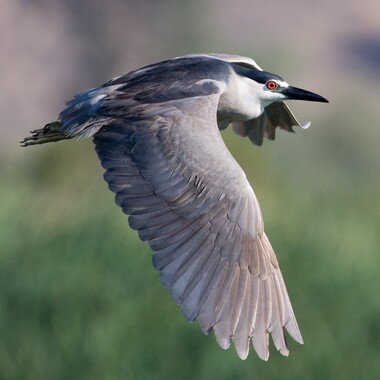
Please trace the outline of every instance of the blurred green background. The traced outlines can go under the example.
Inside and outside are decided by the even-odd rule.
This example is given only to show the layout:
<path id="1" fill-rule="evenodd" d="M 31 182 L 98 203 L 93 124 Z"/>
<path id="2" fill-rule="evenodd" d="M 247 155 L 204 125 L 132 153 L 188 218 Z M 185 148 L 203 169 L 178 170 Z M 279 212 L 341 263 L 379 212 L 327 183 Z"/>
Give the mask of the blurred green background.
<path id="1" fill-rule="evenodd" d="M 79 1 L 1 0 L 0 47 L 1 73 L 0 112 L 2 121 L 0 132 L 0 379 L 378 379 L 380 375 L 380 206 L 379 92 L 380 70 L 380 6 L 378 1 L 226 1 Z M 151 251 L 129 228 L 127 219 L 116 205 L 102 178 L 102 171 L 90 141 L 60 143 L 22 149 L 17 144 L 28 132 L 54 119 L 72 95 L 86 88 L 97 86 L 112 77 L 149 63 L 192 52 L 222 52 L 251 56 L 265 69 L 282 75 L 289 83 L 317 92 L 331 100 L 329 105 L 294 102 L 289 105 L 301 121 L 313 120 L 312 128 L 292 135 L 280 131 L 274 143 L 268 141 L 259 149 L 230 131 L 223 133 L 226 143 L 247 174 L 261 204 L 266 224 L 266 231 L 276 251 L 305 343 L 301 346 L 289 340 L 291 355 L 284 359 L 272 346 L 269 362 L 259 361 L 252 349 L 247 361 L 240 361 L 232 348 L 226 351 L 219 348 L 213 336 L 205 337 L 196 324 L 187 324 L 151 265 Z"/>

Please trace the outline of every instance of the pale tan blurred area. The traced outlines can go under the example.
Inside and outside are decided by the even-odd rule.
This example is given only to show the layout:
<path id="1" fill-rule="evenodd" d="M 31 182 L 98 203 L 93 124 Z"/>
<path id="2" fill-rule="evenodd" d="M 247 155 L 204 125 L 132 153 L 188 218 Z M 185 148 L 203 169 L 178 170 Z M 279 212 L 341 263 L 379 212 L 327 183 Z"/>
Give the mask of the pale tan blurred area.
<path id="1" fill-rule="evenodd" d="M 0 59 L 2 65 L 0 101 L 2 125 L 1 133 L 20 138 L 26 129 L 37 127 L 55 116 L 69 98 L 77 91 L 100 84 L 111 77 L 152 62 L 192 52 L 224 52 L 251 56 L 267 70 L 277 72 L 293 83 L 309 87 L 330 97 L 335 105 L 341 103 L 340 96 L 351 96 L 370 105 L 378 102 L 367 98 L 378 96 L 377 86 L 373 86 L 373 76 L 361 68 L 360 62 L 351 62 L 358 58 L 349 48 L 350 39 L 380 37 L 380 4 L 377 0 L 355 1 L 257 1 L 245 0 L 235 1 L 215 0 L 187 2 L 183 1 L 124 1 L 120 0 L 80 2 L 75 1 L 13 0 L 2 0 L 0 16 Z M 311 106 L 307 111 L 312 117 L 315 107 Z"/>

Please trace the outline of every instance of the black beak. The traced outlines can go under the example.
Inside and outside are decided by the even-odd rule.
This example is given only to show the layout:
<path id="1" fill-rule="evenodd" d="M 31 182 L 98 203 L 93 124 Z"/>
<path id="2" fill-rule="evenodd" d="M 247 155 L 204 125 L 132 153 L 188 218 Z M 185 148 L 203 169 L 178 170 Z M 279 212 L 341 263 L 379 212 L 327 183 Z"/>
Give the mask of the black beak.
<path id="1" fill-rule="evenodd" d="M 328 103 L 329 101 L 325 98 L 319 95 L 309 91 L 298 88 L 291 86 L 288 87 L 283 89 L 281 92 L 283 94 L 289 99 L 294 100 L 301 100 L 319 102 L 323 102 Z"/>

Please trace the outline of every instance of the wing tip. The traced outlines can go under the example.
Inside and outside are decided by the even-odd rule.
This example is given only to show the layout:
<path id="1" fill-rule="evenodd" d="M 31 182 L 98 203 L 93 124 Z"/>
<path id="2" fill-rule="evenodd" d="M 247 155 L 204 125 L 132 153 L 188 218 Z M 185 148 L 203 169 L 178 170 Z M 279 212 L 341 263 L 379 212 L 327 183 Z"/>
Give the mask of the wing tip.
<path id="1" fill-rule="evenodd" d="M 306 130 L 307 129 L 311 126 L 311 121 L 306 121 L 308 122 L 304 122 L 298 125 L 301 127 L 301 128 Z"/>
<path id="2" fill-rule="evenodd" d="M 284 327 L 285 327 L 287 331 L 292 338 L 294 340 L 298 343 L 302 345 L 304 344 L 304 341 L 298 326 L 295 320 L 291 320 L 286 323 Z"/>
<path id="3" fill-rule="evenodd" d="M 246 360 L 248 356 L 249 352 L 249 343 L 247 348 L 243 348 L 238 346 L 235 343 L 235 349 L 238 356 L 241 360 Z"/>
<path id="4" fill-rule="evenodd" d="M 231 343 L 231 338 L 232 337 L 228 336 L 227 328 L 226 324 L 222 322 L 223 323 L 217 323 L 214 327 L 214 332 L 217 342 L 221 348 L 225 350 L 229 348 Z"/>

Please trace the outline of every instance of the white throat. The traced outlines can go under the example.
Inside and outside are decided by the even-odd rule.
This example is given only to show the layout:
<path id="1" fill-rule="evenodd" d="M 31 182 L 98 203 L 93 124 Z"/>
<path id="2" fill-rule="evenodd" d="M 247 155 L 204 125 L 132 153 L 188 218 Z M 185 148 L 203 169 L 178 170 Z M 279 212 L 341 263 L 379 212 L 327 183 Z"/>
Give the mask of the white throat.
<path id="1" fill-rule="evenodd" d="M 239 76 L 233 71 L 231 71 L 231 77 L 225 92 L 221 96 L 218 108 L 218 113 L 219 117 L 234 120 L 247 120 L 259 117 L 263 112 L 265 107 L 271 103 L 265 104 L 259 99 L 260 84 L 257 83 L 247 78 Z"/>

